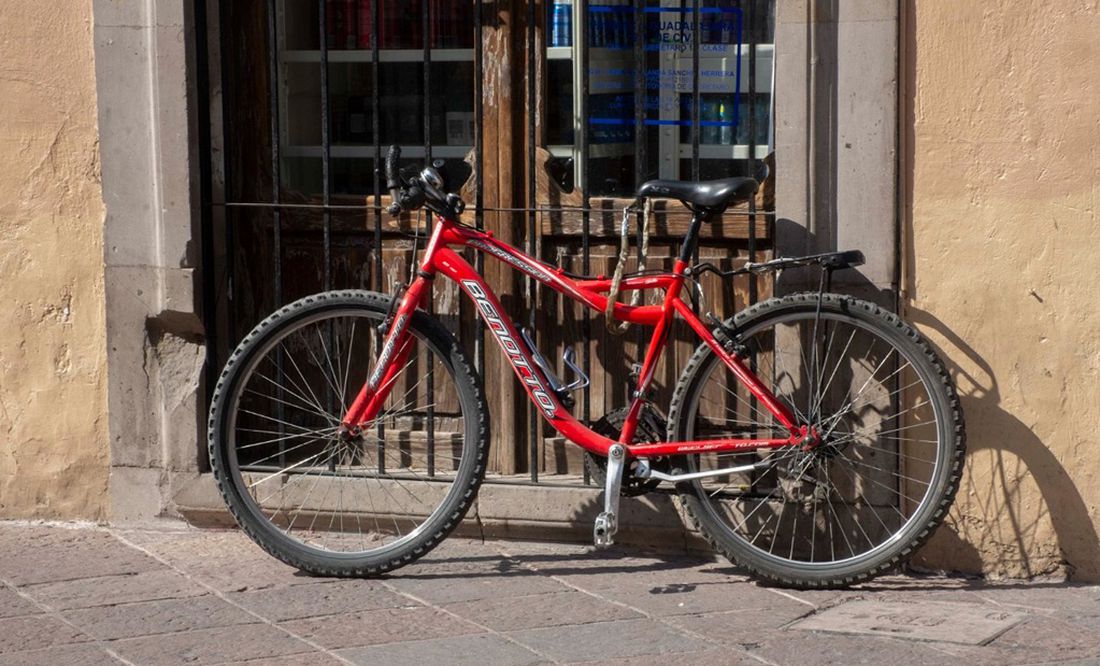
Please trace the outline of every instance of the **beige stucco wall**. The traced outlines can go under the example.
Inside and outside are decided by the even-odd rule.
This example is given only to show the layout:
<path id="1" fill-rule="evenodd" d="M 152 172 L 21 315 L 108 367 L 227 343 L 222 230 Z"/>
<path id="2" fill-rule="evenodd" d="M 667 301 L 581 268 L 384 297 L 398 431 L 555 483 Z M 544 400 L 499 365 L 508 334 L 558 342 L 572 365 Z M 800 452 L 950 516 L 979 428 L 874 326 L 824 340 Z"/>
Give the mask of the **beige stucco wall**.
<path id="1" fill-rule="evenodd" d="M 903 152 L 911 163 L 905 232 L 905 310 L 946 354 L 963 397 L 970 451 L 961 491 L 949 522 L 924 555 L 926 562 L 952 568 L 1015 576 L 1064 571 L 1084 580 L 1100 581 L 1100 511 L 1100 436 L 1095 424 L 1100 420 L 1100 232 L 1100 3 L 1089 1 L 1000 0 L 980 2 L 908 2 L 906 75 Z"/>
<path id="2" fill-rule="evenodd" d="M 23 517 L 99 519 L 104 516 L 107 493 L 106 375 L 102 237 L 104 212 L 99 181 L 96 108 L 90 0 L 4 0 L 0 15 L 0 405 L 0 517 Z"/>

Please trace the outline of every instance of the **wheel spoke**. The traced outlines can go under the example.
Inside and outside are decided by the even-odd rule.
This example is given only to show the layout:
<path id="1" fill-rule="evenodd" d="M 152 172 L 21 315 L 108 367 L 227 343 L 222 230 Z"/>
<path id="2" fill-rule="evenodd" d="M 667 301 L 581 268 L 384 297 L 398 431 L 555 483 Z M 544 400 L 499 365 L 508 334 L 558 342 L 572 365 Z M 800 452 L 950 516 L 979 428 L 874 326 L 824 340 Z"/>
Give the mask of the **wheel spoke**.
<path id="1" fill-rule="evenodd" d="M 411 354 L 379 390 L 395 388 L 372 422 L 362 424 L 361 431 L 345 432 L 341 425 L 361 364 L 355 354 L 371 356 L 371 335 L 385 314 L 381 311 L 352 307 L 331 307 L 318 313 L 292 310 L 285 315 L 299 321 L 270 326 L 256 338 L 246 338 L 249 352 L 235 355 L 237 378 L 224 384 L 234 392 L 216 403 L 226 416 L 215 417 L 226 428 L 212 441 L 237 453 L 232 456 L 214 456 L 219 470 L 235 464 L 239 474 L 226 476 L 249 501 L 234 510 L 244 520 L 268 522 L 278 528 L 279 539 L 308 549 L 320 561 L 334 553 L 352 554 L 361 559 L 385 552 L 404 562 L 403 551 L 414 557 L 426 549 L 421 544 L 445 525 L 454 525 L 453 513 L 468 505 L 475 467 L 466 463 L 469 453 L 484 445 L 476 431 L 467 428 L 472 375 L 464 374 L 460 383 L 450 360 L 453 349 L 441 355 L 439 342 L 417 322 L 410 326 Z M 427 429 L 435 433 L 436 450 L 425 451 Z M 432 372 L 436 390 L 427 391 L 424 377 Z M 430 456 L 437 473 L 429 479 L 425 461 Z M 341 570 L 349 560 L 333 561 L 332 570 Z M 432 530 L 419 529 L 427 521 L 435 521 Z M 386 423 L 381 437 L 374 426 Z"/>
<path id="2" fill-rule="evenodd" d="M 766 571 L 784 571 L 783 579 L 817 578 L 804 572 L 820 570 L 823 577 L 844 562 L 899 553 L 921 532 L 911 524 L 917 508 L 943 490 L 936 480 L 944 469 L 937 450 L 945 446 L 941 409 L 931 410 L 938 387 L 921 378 L 939 375 L 924 366 L 926 351 L 917 353 L 881 330 L 897 324 L 869 321 L 833 305 L 816 320 L 812 302 L 805 309 L 764 316 L 739 326 L 741 341 L 761 361 L 758 376 L 793 411 L 800 425 L 814 425 L 815 446 L 790 447 L 767 454 L 744 452 L 740 460 L 770 463 L 751 473 L 695 481 L 691 509 L 709 535 L 716 530 L 736 554 L 743 552 Z M 747 399 L 737 380 L 716 357 L 698 368 L 683 399 L 685 426 L 671 436 L 688 441 L 739 436 L 753 429 L 772 429 L 771 416 Z M 698 455 L 688 471 L 720 470 L 731 458 Z M 729 486 L 741 483 L 758 492 L 724 493 Z M 793 569 L 793 563 L 812 564 L 814 569 Z M 896 396 L 910 396 L 902 406 Z"/>

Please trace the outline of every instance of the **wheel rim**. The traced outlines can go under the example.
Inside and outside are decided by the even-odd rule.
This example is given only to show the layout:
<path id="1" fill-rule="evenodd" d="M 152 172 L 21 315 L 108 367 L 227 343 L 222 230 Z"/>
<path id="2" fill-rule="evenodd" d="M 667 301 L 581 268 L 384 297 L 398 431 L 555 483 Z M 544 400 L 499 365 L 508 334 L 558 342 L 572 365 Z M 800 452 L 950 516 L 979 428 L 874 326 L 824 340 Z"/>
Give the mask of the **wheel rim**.
<path id="1" fill-rule="evenodd" d="M 262 528 L 287 539 L 298 549 L 342 560 L 386 555 L 401 550 L 442 518 L 461 487 L 455 481 L 469 476 L 473 456 L 467 454 L 465 442 L 477 439 L 466 432 L 465 405 L 441 350 L 419 331 L 410 329 L 417 340 L 380 414 L 354 437 L 340 436 L 339 422 L 370 370 L 380 342 L 375 330 L 383 315 L 357 307 L 321 312 L 291 323 L 254 351 L 243 365 L 227 410 L 225 446 L 231 479 L 248 510 L 259 519 Z"/>
<path id="2" fill-rule="evenodd" d="M 864 563 L 912 536 L 913 528 L 928 521 L 947 461 L 944 408 L 936 398 L 935 377 L 915 351 L 860 319 L 835 312 L 823 312 L 815 330 L 815 313 L 802 311 L 771 317 L 745 330 L 741 339 L 758 375 L 804 424 L 812 424 L 822 435 L 822 444 L 807 452 L 793 447 L 768 451 L 689 457 L 690 471 L 728 468 L 766 460 L 769 466 L 763 470 L 692 482 L 702 510 L 733 539 L 758 558 L 775 565 L 809 571 Z M 687 440 L 715 436 L 787 437 L 787 432 L 748 393 L 718 359 L 712 356 L 683 412 Z"/>

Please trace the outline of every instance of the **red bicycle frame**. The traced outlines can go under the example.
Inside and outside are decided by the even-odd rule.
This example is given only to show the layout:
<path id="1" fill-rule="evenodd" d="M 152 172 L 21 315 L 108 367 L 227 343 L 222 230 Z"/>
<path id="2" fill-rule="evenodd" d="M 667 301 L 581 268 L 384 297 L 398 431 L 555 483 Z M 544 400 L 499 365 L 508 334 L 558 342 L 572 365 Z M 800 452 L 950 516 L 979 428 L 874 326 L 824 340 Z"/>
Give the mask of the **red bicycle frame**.
<path id="1" fill-rule="evenodd" d="M 664 289 L 663 305 L 637 306 L 614 304 L 613 319 L 655 328 L 637 382 L 636 391 L 618 441 L 631 457 L 650 457 L 705 452 L 741 451 L 803 444 L 809 432 L 808 426 L 798 424 L 791 411 L 770 392 L 736 354 L 726 350 L 680 297 L 686 277 L 686 262 L 678 258 L 671 273 L 630 277 L 621 281 L 622 291 Z M 570 279 L 562 270 L 543 263 L 492 237 L 491 233 L 481 232 L 437 215 L 437 223 L 426 248 L 418 275 L 398 305 L 373 371 L 342 421 L 346 428 L 357 428 L 379 414 L 397 375 L 404 366 L 413 339 L 406 327 L 415 310 L 431 296 L 432 282 L 439 273 L 456 282 L 472 300 L 507 357 L 522 385 L 545 419 L 564 437 L 594 454 L 605 456 L 616 442 L 595 432 L 577 420 L 561 403 L 490 287 L 453 247 L 470 247 L 501 260 L 546 286 L 601 313 L 605 311 L 611 279 Z M 638 417 L 666 342 L 673 315 L 678 313 L 770 413 L 789 431 L 789 437 L 770 439 L 722 439 L 632 444 Z"/>

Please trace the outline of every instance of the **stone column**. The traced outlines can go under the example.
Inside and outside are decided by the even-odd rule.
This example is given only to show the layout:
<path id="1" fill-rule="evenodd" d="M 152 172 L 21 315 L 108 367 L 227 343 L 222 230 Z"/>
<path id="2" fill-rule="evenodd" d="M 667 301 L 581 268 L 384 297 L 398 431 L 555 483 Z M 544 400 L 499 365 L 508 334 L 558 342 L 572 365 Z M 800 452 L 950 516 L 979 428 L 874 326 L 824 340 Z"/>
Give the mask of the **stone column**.
<path id="1" fill-rule="evenodd" d="M 777 254 L 796 255 L 851 249 L 863 250 L 868 260 L 858 274 L 848 271 L 836 274 L 837 281 L 847 290 L 894 308 L 896 304 L 897 266 L 897 92 L 898 4 L 893 0 L 798 0 L 777 2 L 776 37 L 776 63 Z M 780 281 L 780 293 L 817 287 L 816 272 L 791 272 Z"/>
<path id="2" fill-rule="evenodd" d="M 95 53 L 103 190 L 106 207 L 105 264 L 108 360 L 108 410 L 110 445 L 109 518 L 116 522 L 131 522 L 168 512 L 174 477 L 198 473 L 201 395 L 200 381 L 204 355 L 202 324 L 198 316 L 195 280 L 199 259 L 197 181 L 192 172 L 197 149 L 190 106 L 194 42 L 188 14 L 192 5 L 184 0 L 133 1 L 95 0 L 93 6 Z"/>

